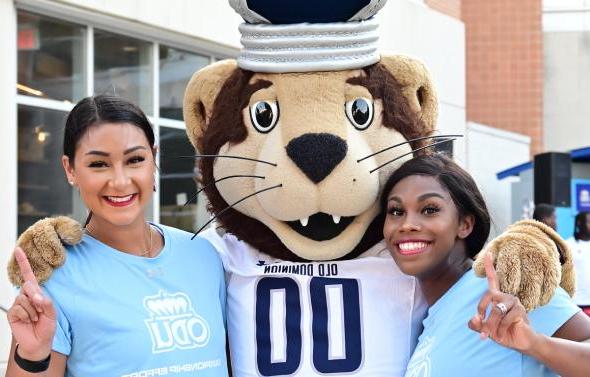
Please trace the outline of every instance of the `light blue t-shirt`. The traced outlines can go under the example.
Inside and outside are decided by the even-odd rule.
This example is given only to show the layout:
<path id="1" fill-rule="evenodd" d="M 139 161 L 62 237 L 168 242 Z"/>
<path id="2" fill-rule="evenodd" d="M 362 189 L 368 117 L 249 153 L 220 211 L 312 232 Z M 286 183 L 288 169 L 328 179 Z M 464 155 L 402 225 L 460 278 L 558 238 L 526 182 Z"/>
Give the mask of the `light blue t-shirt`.
<path id="1" fill-rule="evenodd" d="M 198 237 L 192 240 L 189 233 L 165 226 L 157 225 L 164 237 L 165 246 L 156 258 L 139 257 L 116 250 L 85 234 L 80 244 L 68 248 L 66 264 L 54 272 L 44 288 L 52 299 L 58 313 L 57 328 L 52 350 L 68 356 L 66 376 L 86 377 L 195 376 L 227 376 L 225 318 L 225 303 L 226 299 L 223 267 L 216 251 L 208 241 Z"/>
<path id="2" fill-rule="evenodd" d="M 467 323 L 476 313 L 478 304 L 488 287 L 486 278 L 477 278 L 471 269 L 429 309 L 427 317 L 423 322 L 424 329 L 408 366 L 405 377 L 434 377 L 467 376 L 487 377 L 556 376 L 552 371 L 532 358 L 513 350 L 499 345 L 490 339 L 480 340 L 479 334 L 469 329 Z M 530 312 L 529 317 L 531 326 L 538 332 L 551 336 L 568 320 L 579 311 L 563 289 L 559 287 L 549 303 Z"/>

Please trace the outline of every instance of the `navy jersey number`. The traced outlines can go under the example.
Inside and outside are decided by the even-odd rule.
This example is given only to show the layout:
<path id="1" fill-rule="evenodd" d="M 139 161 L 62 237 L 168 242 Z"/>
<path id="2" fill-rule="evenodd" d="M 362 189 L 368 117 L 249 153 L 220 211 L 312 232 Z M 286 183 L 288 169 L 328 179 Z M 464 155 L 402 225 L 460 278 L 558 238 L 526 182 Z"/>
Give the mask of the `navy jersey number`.
<path id="1" fill-rule="evenodd" d="M 363 354 L 361 332 L 360 297 L 358 280 L 352 279 L 313 277 L 309 285 L 311 305 L 313 367 L 320 373 L 324 374 L 353 372 L 361 366 Z M 299 369 L 302 355 L 302 345 L 301 322 L 302 312 L 299 286 L 294 279 L 287 277 L 264 277 L 258 281 L 256 292 L 256 325 L 257 363 L 259 373 L 264 376 L 289 375 L 294 373 Z M 341 355 L 330 354 L 330 328 L 344 342 Z M 330 313 L 328 289 L 337 288 L 341 313 Z M 271 303 L 273 292 L 280 292 L 281 303 L 284 307 L 278 308 L 280 319 L 272 318 L 273 308 L 277 303 Z M 273 321 L 279 321 L 280 331 L 283 335 L 278 337 L 279 344 L 273 344 Z M 335 316 L 340 318 L 339 327 L 330 323 L 330 318 Z M 273 347 L 282 347 L 283 350 L 273 350 Z M 274 323 L 275 332 L 278 324 Z"/>

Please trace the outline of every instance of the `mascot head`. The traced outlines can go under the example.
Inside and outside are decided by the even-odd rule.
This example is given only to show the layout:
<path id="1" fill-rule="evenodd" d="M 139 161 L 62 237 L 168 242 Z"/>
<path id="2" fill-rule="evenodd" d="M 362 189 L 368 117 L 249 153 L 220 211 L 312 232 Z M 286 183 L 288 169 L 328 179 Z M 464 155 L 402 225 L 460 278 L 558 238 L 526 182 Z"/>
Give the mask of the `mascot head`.
<path id="1" fill-rule="evenodd" d="M 355 257 L 382 239 L 382 226 L 378 198 L 386 178 L 401 163 L 433 140 L 428 138 L 433 133 L 437 117 L 437 99 L 428 72 L 421 63 L 409 57 L 378 55 L 376 25 L 372 17 L 385 4 L 383 0 L 348 1 L 336 0 L 318 2 L 295 0 L 276 2 L 264 0 L 231 0 L 231 4 L 246 22 L 240 26 L 243 49 L 238 59 L 218 62 L 195 73 L 187 88 L 184 103 L 184 114 L 188 136 L 199 153 L 208 156 L 200 159 L 201 182 L 210 202 L 210 210 L 225 229 L 264 253 L 285 260 L 330 260 Z"/>

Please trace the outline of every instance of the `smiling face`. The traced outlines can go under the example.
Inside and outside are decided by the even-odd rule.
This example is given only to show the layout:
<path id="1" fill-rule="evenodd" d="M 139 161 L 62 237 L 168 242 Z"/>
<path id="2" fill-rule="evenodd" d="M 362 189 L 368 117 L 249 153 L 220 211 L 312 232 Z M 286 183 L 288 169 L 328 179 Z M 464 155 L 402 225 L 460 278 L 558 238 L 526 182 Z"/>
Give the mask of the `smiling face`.
<path id="1" fill-rule="evenodd" d="M 339 258 L 355 247 L 378 212 L 377 200 L 381 182 L 398 164 L 393 164 L 379 171 L 370 171 L 392 158 L 411 151 L 411 145 L 402 145 L 396 150 L 359 162 L 363 158 L 386 147 L 406 140 L 397 130 L 382 126 L 382 102 L 372 96 L 365 87 L 348 83 L 348 79 L 361 75 L 360 70 L 324 74 L 312 81 L 308 75 L 294 74 L 270 75 L 255 74 L 248 82 L 253 91 L 241 113 L 248 137 L 241 143 L 226 142 L 219 150 L 218 154 L 258 159 L 272 164 L 221 158 L 215 162 L 213 178 L 217 180 L 229 176 L 245 174 L 263 178 L 245 179 L 241 182 L 226 180 L 216 186 L 226 203 L 235 203 L 256 191 L 277 185 L 282 187 L 258 195 L 255 200 L 244 201 L 235 207 L 239 211 L 262 222 L 273 231 L 289 249 L 305 259 L 323 260 Z"/>
<path id="2" fill-rule="evenodd" d="M 122 226 L 129 225 L 139 221 L 144 221 L 144 207 L 151 199 L 153 190 L 155 165 L 154 160 L 154 154 L 144 133 L 139 127 L 126 123 L 107 123 L 95 126 L 90 126 L 77 144 L 73 162 L 67 156 L 63 156 L 63 164 L 69 181 L 74 183 L 79 189 L 81 198 L 93 215 L 93 219 L 107 222 L 113 225 Z"/>
<path id="3" fill-rule="evenodd" d="M 412 151 L 420 143 L 406 143 L 410 139 L 431 134 L 436 109 L 435 98 L 425 72 L 408 83 L 399 82 L 383 64 L 377 64 L 366 69 L 326 72 L 267 74 L 240 70 L 229 62 L 222 62 L 195 74 L 186 91 L 184 109 L 188 136 L 202 155 L 221 155 L 216 160 L 205 158 L 199 161 L 203 184 L 214 214 L 221 214 L 217 220 L 230 232 L 267 254 L 286 260 L 330 260 L 353 256 L 359 250 L 364 251 L 381 239 L 381 227 L 377 218 L 379 211 L 378 197 L 385 178 L 406 159 L 410 158 Z"/>
<path id="4" fill-rule="evenodd" d="M 429 277 L 438 276 L 462 264 L 467 258 L 465 251 L 464 239 L 470 234 L 473 228 L 473 216 L 461 216 L 448 191 L 433 177 L 418 175 L 411 175 L 399 181 L 393 188 L 387 197 L 387 212 L 383 232 L 389 249 L 401 272 L 424 279 Z"/>

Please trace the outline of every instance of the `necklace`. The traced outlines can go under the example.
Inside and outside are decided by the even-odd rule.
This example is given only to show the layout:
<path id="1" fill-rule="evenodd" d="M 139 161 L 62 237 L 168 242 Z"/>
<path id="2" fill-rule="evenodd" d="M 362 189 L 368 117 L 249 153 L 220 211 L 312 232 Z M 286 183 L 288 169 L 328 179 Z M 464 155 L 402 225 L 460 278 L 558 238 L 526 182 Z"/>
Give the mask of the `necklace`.
<path id="1" fill-rule="evenodd" d="M 145 251 L 143 253 L 137 254 L 138 256 L 151 258 L 151 253 L 153 246 L 153 236 L 152 227 L 150 223 L 146 223 L 147 225 L 147 230 L 149 233 L 149 248 Z M 94 231 L 91 231 L 89 223 L 85 228 L 86 233 L 88 234 L 95 239 L 101 241 L 95 236 Z"/>

